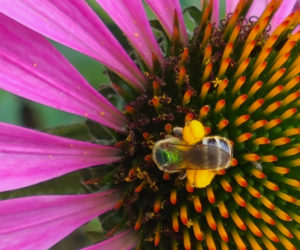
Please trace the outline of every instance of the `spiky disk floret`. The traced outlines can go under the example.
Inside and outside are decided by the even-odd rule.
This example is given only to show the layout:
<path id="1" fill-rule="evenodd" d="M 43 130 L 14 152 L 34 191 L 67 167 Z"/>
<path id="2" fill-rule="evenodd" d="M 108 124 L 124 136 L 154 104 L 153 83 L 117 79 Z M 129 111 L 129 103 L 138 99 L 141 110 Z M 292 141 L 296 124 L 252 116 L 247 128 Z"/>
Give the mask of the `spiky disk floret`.
<path id="1" fill-rule="evenodd" d="M 211 23 L 212 1 L 203 10 L 202 18 L 187 49 L 181 47 L 177 21 L 175 16 L 173 36 L 170 49 L 163 62 L 158 62 L 154 54 L 153 59 L 156 66 L 154 72 L 146 73 L 149 85 L 149 91 L 126 105 L 125 110 L 130 121 L 129 128 L 130 132 L 125 141 L 119 143 L 125 150 L 127 158 L 118 169 L 114 183 L 124 191 L 119 211 L 124 220 L 140 234 L 139 249 L 152 249 L 153 245 L 165 249 L 220 249 L 245 248 L 250 245 L 253 249 L 283 247 L 295 250 L 300 237 L 299 224 L 299 187 L 300 146 L 299 83 L 299 65 L 300 33 L 290 34 L 294 27 L 299 24 L 300 16 L 299 11 L 292 14 L 270 34 L 268 23 L 278 7 L 278 1 L 271 1 L 260 18 L 243 18 L 251 1 L 240 1 L 235 11 L 218 24 Z M 151 154 L 154 143 L 172 133 L 172 129 L 177 126 L 183 127 L 185 122 L 196 118 L 203 123 L 207 135 L 216 135 L 228 138 L 233 144 L 234 158 L 229 169 L 218 174 L 208 187 L 200 189 L 192 187 L 185 179 L 179 178 L 179 174 L 171 174 L 160 171 L 152 161 Z"/>

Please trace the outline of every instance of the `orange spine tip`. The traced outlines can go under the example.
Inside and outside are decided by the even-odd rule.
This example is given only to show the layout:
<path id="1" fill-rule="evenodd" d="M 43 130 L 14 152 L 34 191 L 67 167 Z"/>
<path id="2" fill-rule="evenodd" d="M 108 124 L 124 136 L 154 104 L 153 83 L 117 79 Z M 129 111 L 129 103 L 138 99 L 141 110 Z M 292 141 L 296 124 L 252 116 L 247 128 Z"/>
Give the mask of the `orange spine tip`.
<path id="1" fill-rule="evenodd" d="M 260 160 L 260 156 L 256 155 L 258 154 L 254 154 L 248 153 L 250 154 L 244 154 L 243 157 L 245 160 L 249 161 L 253 162 L 251 161 L 255 162 Z"/>
<path id="2" fill-rule="evenodd" d="M 295 203 L 297 201 L 296 198 L 292 197 L 292 196 L 287 194 L 280 191 L 279 191 L 275 193 L 277 194 L 276 195 L 283 200 L 284 200 L 291 203 Z"/>
<path id="3" fill-rule="evenodd" d="M 280 119 L 274 119 L 270 121 L 269 121 L 267 125 L 266 123 L 266 128 L 269 130 L 278 125 L 283 121 Z"/>
<path id="4" fill-rule="evenodd" d="M 244 48 L 245 48 L 248 43 L 249 45 L 249 42 L 254 41 L 254 40 L 256 37 L 258 33 L 260 26 L 259 24 L 256 24 L 252 29 L 249 34 L 245 43 Z"/>
<path id="5" fill-rule="evenodd" d="M 274 183 L 268 180 L 265 180 L 264 182 L 264 186 L 273 191 L 278 191 L 279 189 L 278 185 L 277 185 Z"/>
<path id="6" fill-rule="evenodd" d="M 201 89 L 200 96 L 201 99 L 204 100 L 209 90 L 211 85 L 210 82 L 207 82 L 203 84 Z"/>
<path id="7" fill-rule="evenodd" d="M 182 103 L 184 107 L 186 105 L 190 102 L 190 100 L 193 94 L 192 90 L 187 90 L 184 94 Z"/>
<path id="8" fill-rule="evenodd" d="M 169 173 L 165 173 L 167 172 L 163 173 L 163 180 L 167 181 L 168 179 L 169 181 L 170 177 Z"/>
<path id="9" fill-rule="evenodd" d="M 226 102 L 224 99 L 220 99 L 222 100 L 217 101 L 214 111 L 217 113 L 221 111 L 224 106 L 225 106 Z"/>
<path id="10" fill-rule="evenodd" d="M 237 227 L 243 231 L 246 231 L 247 229 L 246 225 L 244 223 L 237 213 L 235 212 L 237 211 L 232 211 L 231 214 L 231 216 L 233 220 Z"/>
<path id="11" fill-rule="evenodd" d="M 145 156 L 144 159 L 145 162 L 151 162 L 152 160 L 152 156 L 153 155 L 149 154 Z"/>
<path id="12" fill-rule="evenodd" d="M 242 115 L 237 118 L 234 123 L 236 127 L 237 127 L 248 121 L 250 119 L 250 115 L 246 114 L 244 115 Z"/>
<path id="13" fill-rule="evenodd" d="M 256 240 L 251 234 L 247 234 L 247 238 L 252 248 L 253 249 L 258 250 L 262 250 L 261 246 L 260 246 Z"/>
<path id="14" fill-rule="evenodd" d="M 232 195 L 235 201 L 238 205 L 242 207 L 246 207 L 247 204 L 245 200 L 237 193 L 233 193 Z"/>
<path id="15" fill-rule="evenodd" d="M 260 198 L 261 197 L 261 193 L 256 189 L 252 186 L 248 186 L 247 189 L 250 194 L 254 197 L 256 198 Z"/>
<path id="16" fill-rule="evenodd" d="M 203 106 L 200 110 L 199 115 L 199 119 L 201 120 L 205 117 L 206 117 L 210 109 L 208 105 Z"/>
<path id="17" fill-rule="evenodd" d="M 281 105 L 282 101 L 277 101 L 271 104 L 264 110 L 264 114 L 268 115 L 272 113 L 278 109 Z"/>
<path id="18" fill-rule="evenodd" d="M 226 192 L 232 192 L 232 187 L 229 182 L 225 179 L 223 179 L 220 181 L 221 185 Z"/>
<path id="19" fill-rule="evenodd" d="M 266 177 L 266 175 L 261 171 L 255 168 L 254 167 L 251 171 L 252 175 L 253 175 L 257 178 L 262 179 Z"/>
<path id="20" fill-rule="evenodd" d="M 254 144 L 256 145 L 260 145 L 269 144 L 270 142 L 270 140 L 268 138 L 264 137 L 261 137 L 257 138 L 254 140 L 253 141 Z"/>
<path id="21" fill-rule="evenodd" d="M 276 59 L 274 60 L 275 62 L 271 69 L 270 70 L 271 74 L 272 73 L 277 70 L 286 62 L 290 55 L 290 53 L 287 53 L 283 55 L 277 60 Z"/>
<path id="22" fill-rule="evenodd" d="M 232 90 L 233 95 L 234 94 L 242 87 L 246 80 L 246 77 L 244 76 L 240 76 L 236 82 Z"/>
<path id="23" fill-rule="evenodd" d="M 140 229 L 142 222 L 142 214 L 143 214 L 141 210 L 139 214 L 139 215 L 134 227 L 134 230 L 137 231 Z"/>
<path id="24" fill-rule="evenodd" d="M 211 187 L 207 187 L 209 188 L 206 188 L 208 201 L 212 204 L 216 203 L 215 202 L 215 196 L 212 188 Z"/>
<path id="25" fill-rule="evenodd" d="M 280 137 L 282 138 L 278 138 L 272 141 L 272 144 L 275 146 L 281 146 L 287 144 L 291 141 L 291 139 L 286 137 Z"/>
<path id="26" fill-rule="evenodd" d="M 247 187 L 248 185 L 248 183 L 245 178 L 240 175 L 241 174 L 236 174 L 235 173 L 234 178 L 239 185 L 243 187 Z"/>
<path id="27" fill-rule="evenodd" d="M 212 46 L 209 44 L 208 44 L 205 49 L 204 52 L 204 56 L 202 61 L 202 65 L 204 65 L 208 60 L 211 56 L 212 52 Z"/>
<path id="28" fill-rule="evenodd" d="M 186 71 L 185 67 L 182 66 L 179 71 L 178 81 L 177 82 L 178 86 L 181 86 L 184 80 L 185 74 L 186 76 Z"/>
<path id="29" fill-rule="evenodd" d="M 210 250 L 215 250 L 217 249 L 215 243 L 211 234 L 212 233 L 206 233 L 205 236 L 206 236 L 205 239 L 207 244 L 207 248 Z"/>
<path id="30" fill-rule="evenodd" d="M 249 213 L 254 217 L 260 219 L 261 217 L 261 213 L 254 207 L 249 203 L 248 202 L 246 208 Z"/>
<path id="31" fill-rule="evenodd" d="M 284 183 L 285 183 L 291 186 L 296 187 L 300 187 L 300 181 L 298 180 L 286 178 L 284 178 Z"/>
<path id="32" fill-rule="evenodd" d="M 296 108 L 293 108 L 289 109 L 282 114 L 280 118 L 283 120 L 287 119 L 294 115 L 297 111 L 297 110 Z"/>
<path id="33" fill-rule="evenodd" d="M 252 41 L 245 45 L 244 49 L 241 51 L 243 51 L 241 56 L 238 62 L 239 65 L 244 59 L 248 58 L 248 57 L 252 51 L 255 46 L 256 42 L 254 39 L 253 41 Z"/>
<path id="34" fill-rule="evenodd" d="M 245 133 L 241 135 L 237 138 L 237 142 L 240 143 L 242 143 L 248 140 L 252 137 L 252 133 L 246 132 L 248 133 Z"/>
<path id="35" fill-rule="evenodd" d="M 189 233 L 190 232 L 186 229 L 184 229 L 183 232 L 183 242 L 185 250 L 191 250 L 191 243 Z"/>
<path id="36" fill-rule="evenodd" d="M 158 94 L 159 89 L 159 85 L 157 81 L 153 81 L 152 86 L 153 86 L 154 96 L 157 96 Z"/>
<path id="37" fill-rule="evenodd" d="M 297 42 L 293 40 L 288 40 L 281 49 L 278 54 L 277 57 L 278 58 L 284 54 L 289 53 L 293 48 L 296 44 Z"/>
<path id="38" fill-rule="evenodd" d="M 248 96 L 252 97 L 258 90 L 262 87 L 263 83 L 262 81 L 258 81 L 254 83 L 250 89 L 248 93 Z"/>
<path id="39" fill-rule="evenodd" d="M 286 20 L 283 22 L 278 26 L 277 27 L 274 31 L 272 35 L 273 37 L 274 35 L 278 36 L 285 30 L 290 23 L 290 21 L 288 20 Z"/>
<path id="40" fill-rule="evenodd" d="M 154 245 L 157 247 L 159 245 L 160 239 L 161 230 L 161 226 L 159 223 L 156 227 L 155 232 L 154 241 Z"/>
<path id="41" fill-rule="evenodd" d="M 172 217 L 172 226 L 174 231 L 177 232 L 179 231 L 179 223 L 178 218 L 176 212 L 173 212 Z"/>
<path id="42" fill-rule="evenodd" d="M 210 23 L 209 22 L 206 26 L 204 33 L 204 37 L 203 37 L 201 46 L 204 47 L 205 47 L 211 35 L 212 28 L 212 24 Z"/>
<path id="43" fill-rule="evenodd" d="M 253 113 L 259 108 L 263 105 L 264 101 L 265 100 L 261 98 L 259 99 L 258 99 L 252 103 L 248 109 L 248 111 L 251 115 Z"/>
<path id="44" fill-rule="evenodd" d="M 124 201 L 125 200 L 121 199 L 119 201 L 118 200 L 114 206 L 114 210 L 115 208 L 116 210 L 122 207 Z"/>
<path id="45" fill-rule="evenodd" d="M 254 71 L 250 77 L 249 81 L 251 82 L 256 80 L 266 67 L 267 66 L 267 62 L 265 61 L 264 61 L 256 67 Z"/>
<path id="46" fill-rule="evenodd" d="M 166 123 L 168 124 L 165 124 L 164 128 L 167 134 L 171 134 L 172 132 L 172 125 L 170 123 Z"/>
<path id="47" fill-rule="evenodd" d="M 161 198 L 160 197 L 155 200 L 153 209 L 155 213 L 158 213 L 160 211 L 161 207 Z"/>
<path id="48" fill-rule="evenodd" d="M 274 204 L 270 201 L 264 196 L 262 196 L 260 200 L 264 206 L 271 210 L 275 210 L 275 208 Z"/>
<path id="49" fill-rule="evenodd" d="M 186 63 L 189 53 L 189 52 L 188 48 L 184 48 L 183 52 L 181 56 L 181 59 L 180 64 L 183 65 Z"/>
<path id="50" fill-rule="evenodd" d="M 217 175 L 223 175 L 227 172 L 226 171 L 225 169 L 221 169 L 216 171 L 217 173 Z"/>
<path id="51" fill-rule="evenodd" d="M 247 250 L 247 248 L 240 236 L 236 230 L 233 230 L 232 233 L 233 238 L 238 249 L 245 250 Z"/>
<path id="52" fill-rule="evenodd" d="M 231 61 L 231 59 L 229 58 L 227 58 L 222 62 L 221 63 L 218 74 L 217 73 L 217 77 L 221 78 L 223 76 L 227 69 Z"/>
<path id="53" fill-rule="evenodd" d="M 294 221 L 295 220 L 299 225 L 300 223 L 300 216 L 299 215 L 295 213 L 291 213 L 291 215 Z M 291 216 L 290 219 L 291 221 Z"/>
<path id="54" fill-rule="evenodd" d="M 231 43 L 227 43 L 224 50 L 221 61 L 222 62 L 227 58 L 229 58 L 230 52 L 231 54 L 233 48 L 233 44 Z"/>
<path id="55" fill-rule="evenodd" d="M 232 158 L 231 163 L 230 165 L 233 166 L 237 166 L 238 164 L 238 160 L 234 158 Z"/>
<path id="56" fill-rule="evenodd" d="M 233 104 L 232 106 L 233 110 L 235 110 L 239 108 L 240 108 L 241 105 L 247 100 L 248 96 L 244 94 L 242 95 L 237 98 L 236 99 Z"/>
<path id="57" fill-rule="evenodd" d="M 278 243 L 279 241 L 278 237 L 275 234 L 269 227 L 264 224 L 263 225 L 262 223 L 261 228 L 264 233 L 271 241 L 276 242 Z"/>
<path id="58" fill-rule="evenodd" d="M 270 91 L 265 97 L 266 100 L 272 99 L 273 98 L 280 93 L 281 93 L 281 92 L 283 88 L 283 86 L 281 85 L 279 85 L 277 86 Z"/>
<path id="59" fill-rule="evenodd" d="M 264 162 L 274 162 L 278 160 L 279 159 L 275 156 L 273 155 L 263 155 L 265 156 L 261 156 L 261 161 Z"/>
<path id="60" fill-rule="evenodd" d="M 277 248 L 270 242 L 272 241 L 270 241 L 265 237 L 263 237 L 262 240 L 263 244 L 265 245 L 266 249 L 271 250 L 277 250 Z"/>
<path id="61" fill-rule="evenodd" d="M 231 34 L 229 39 L 228 42 L 233 44 L 235 41 L 240 31 L 241 27 L 240 25 L 236 25 L 234 29 Z"/>
<path id="62" fill-rule="evenodd" d="M 211 62 L 207 64 L 204 70 L 203 76 L 202 78 L 202 82 L 206 82 L 211 72 L 213 65 Z"/>
<path id="63" fill-rule="evenodd" d="M 261 231 L 256 225 L 257 224 L 253 223 L 253 221 L 248 218 L 248 219 L 245 220 L 247 225 L 252 233 L 258 237 L 262 237 L 263 235 Z"/>
<path id="64" fill-rule="evenodd" d="M 283 244 L 286 249 L 292 250 L 296 250 L 297 248 L 287 239 L 283 236 L 279 236 L 279 239 L 282 244 Z"/>
<path id="65" fill-rule="evenodd" d="M 180 209 L 180 218 L 183 224 L 186 225 L 187 225 L 188 221 L 187 207 L 184 205 L 182 205 Z"/>
<path id="66" fill-rule="evenodd" d="M 194 220 L 196 221 L 193 221 L 193 231 L 196 238 L 196 239 L 200 241 L 203 240 L 203 234 L 200 228 L 198 221 Z"/>
<path id="67" fill-rule="evenodd" d="M 226 119 L 224 119 L 220 121 L 217 126 L 219 130 L 221 130 L 225 128 L 229 123 L 230 122 Z"/>
<path id="68" fill-rule="evenodd" d="M 243 74 L 243 73 L 248 66 L 250 61 L 249 57 L 248 59 L 247 57 L 238 67 L 233 77 L 233 79 L 235 79 Z"/>
<path id="69" fill-rule="evenodd" d="M 253 130 L 253 131 L 265 126 L 267 123 L 268 125 L 268 121 L 266 120 L 260 120 L 256 122 L 251 125 L 251 130 Z"/>
<path id="70" fill-rule="evenodd" d="M 286 83 L 284 87 L 283 92 L 288 92 L 296 86 L 300 81 L 300 76 L 296 76 L 296 77 L 292 79 L 287 83 Z"/>
<path id="71" fill-rule="evenodd" d="M 141 192 L 145 184 L 143 181 L 140 185 L 135 188 L 134 192 L 137 193 Z"/>
<path id="72" fill-rule="evenodd" d="M 192 121 L 194 118 L 194 114 L 192 113 L 188 113 L 185 117 L 185 123 L 189 121 Z"/>
<path id="73" fill-rule="evenodd" d="M 202 205 L 199 197 L 198 196 L 194 196 L 193 201 L 195 210 L 199 213 L 202 212 Z"/>
<path id="74" fill-rule="evenodd" d="M 225 79 L 221 81 L 218 87 L 217 92 L 217 96 L 219 96 L 224 90 L 227 86 L 229 81 L 227 80 L 229 79 Z"/>
<path id="75" fill-rule="evenodd" d="M 290 68 L 292 68 L 292 70 L 288 73 L 287 74 L 284 78 L 284 80 L 288 80 L 288 81 L 295 77 L 299 74 L 300 70 L 300 59 L 298 59 L 297 63 L 299 64 L 293 68 L 293 64 Z"/>
<path id="76" fill-rule="evenodd" d="M 229 238 L 228 239 L 228 235 L 225 229 L 221 220 L 220 219 L 217 223 L 217 229 L 220 236 L 223 241 L 228 242 Z"/>
<path id="77" fill-rule="evenodd" d="M 187 192 L 192 193 L 194 192 L 194 188 L 187 180 L 186 184 L 186 188 Z"/>
<path id="78" fill-rule="evenodd" d="M 177 201 L 177 191 L 176 190 L 172 190 L 170 194 L 170 200 L 171 204 L 176 205 Z"/>
<path id="79" fill-rule="evenodd" d="M 271 86 L 281 78 L 286 71 L 286 68 L 282 68 L 280 69 L 276 72 L 274 74 L 266 83 L 266 86 Z"/>
<path id="80" fill-rule="evenodd" d="M 143 134 L 142 134 L 144 139 L 147 140 L 151 139 L 150 138 L 150 134 L 147 132 L 143 132 Z"/>
<path id="81" fill-rule="evenodd" d="M 285 131 L 284 130 L 284 135 L 287 136 L 292 136 L 300 134 L 300 128 L 291 128 L 293 129 L 289 129 Z"/>
<path id="82" fill-rule="evenodd" d="M 292 148 L 285 151 L 283 151 L 281 155 L 284 156 L 289 157 L 287 156 L 292 156 L 297 154 L 300 153 L 300 147 L 294 147 L 296 148 Z"/>
<path id="83" fill-rule="evenodd" d="M 261 218 L 267 223 L 271 225 L 276 225 L 276 223 L 273 218 L 266 213 L 262 210 L 260 211 L 261 215 Z"/>
<path id="84" fill-rule="evenodd" d="M 300 91 L 298 91 L 293 93 L 292 93 L 288 95 L 285 99 L 283 99 L 282 105 L 285 106 L 289 104 L 298 99 L 300 95 Z"/>
<path id="85" fill-rule="evenodd" d="M 300 166 L 300 159 L 296 159 L 296 160 L 291 161 L 291 165 L 294 166 Z"/>
<path id="86" fill-rule="evenodd" d="M 279 222 L 277 222 L 276 225 L 277 229 L 284 235 L 289 238 L 293 238 L 293 234 L 283 225 Z"/>
<path id="87" fill-rule="evenodd" d="M 271 47 L 267 47 L 264 49 L 262 49 L 253 67 L 253 68 L 257 68 L 257 66 L 261 64 L 269 55 L 271 53 L 272 49 Z"/>
<path id="88" fill-rule="evenodd" d="M 218 203 L 218 208 L 220 213 L 223 218 L 228 218 L 229 216 L 229 214 L 227 209 L 223 201 L 222 201 Z"/>
<path id="89" fill-rule="evenodd" d="M 207 210 L 207 212 L 205 214 L 207 223 L 211 229 L 215 231 L 216 229 L 216 223 L 212 214 L 211 210 Z"/>
<path id="90" fill-rule="evenodd" d="M 284 174 L 282 175 L 289 173 L 290 171 L 290 169 L 285 167 L 276 167 L 272 168 L 273 171 L 279 174 Z"/>

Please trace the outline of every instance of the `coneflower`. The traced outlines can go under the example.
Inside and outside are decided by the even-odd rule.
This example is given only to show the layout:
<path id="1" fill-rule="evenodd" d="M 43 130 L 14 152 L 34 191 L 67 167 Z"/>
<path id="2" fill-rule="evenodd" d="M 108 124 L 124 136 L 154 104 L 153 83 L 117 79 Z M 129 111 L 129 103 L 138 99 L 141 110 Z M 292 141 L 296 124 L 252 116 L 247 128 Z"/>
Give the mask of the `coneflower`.
<path id="1" fill-rule="evenodd" d="M 255 9 L 260 3 L 250 0 L 228 1 L 226 18 L 219 20 L 218 2 L 203 1 L 201 10 L 190 9 L 197 26 L 189 38 L 179 3 L 174 0 L 145 0 L 161 24 L 154 23 L 160 29 L 162 42 L 158 46 L 140 0 L 97 1 L 119 27 L 135 50 L 131 59 L 105 27 L 95 16 L 84 1 L 43 1 L 37 6 L 31 1 L 0 2 L 0 19 L 0 31 L 5 40 L 0 43 L 1 87 L 14 93 L 41 103 L 89 118 L 87 125 L 96 143 L 84 142 L 63 138 L 5 124 L 0 125 L 1 191 L 17 189 L 56 177 L 72 171 L 102 164 L 111 165 L 98 167 L 84 174 L 84 184 L 91 194 L 63 196 L 40 196 L 0 201 L 0 248 L 48 248 L 84 223 L 97 216 L 106 221 L 107 239 L 87 249 L 152 249 L 156 247 L 160 249 L 263 249 L 298 249 L 300 236 L 299 225 L 299 168 L 300 163 L 299 90 L 299 46 L 300 32 L 296 30 L 300 19 L 300 11 L 291 12 L 295 2 L 275 0 L 266 2 L 264 9 Z M 121 112 L 88 86 L 86 82 L 47 41 L 35 32 L 17 23 L 11 18 L 42 34 L 91 56 L 106 65 L 113 84 L 100 92 L 117 106 L 125 102 Z M 166 168 L 162 168 L 152 149 L 165 139 L 175 138 L 174 148 L 182 152 L 200 145 L 208 137 L 228 142 L 230 158 L 226 167 L 219 169 L 212 162 L 221 161 L 216 153 L 207 153 L 202 161 L 210 168 L 194 166 L 190 158 L 165 158 Z M 171 164 L 176 164 L 176 171 L 169 171 Z M 109 128 L 104 129 L 97 122 Z"/>

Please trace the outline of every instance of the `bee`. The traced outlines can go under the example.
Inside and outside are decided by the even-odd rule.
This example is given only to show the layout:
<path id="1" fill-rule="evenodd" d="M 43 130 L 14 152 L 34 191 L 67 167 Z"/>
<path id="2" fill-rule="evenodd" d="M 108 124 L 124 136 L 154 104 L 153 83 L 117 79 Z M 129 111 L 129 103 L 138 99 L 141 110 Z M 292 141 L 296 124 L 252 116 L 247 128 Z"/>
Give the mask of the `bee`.
<path id="1" fill-rule="evenodd" d="M 182 139 L 175 136 L 171 136 L 168 138 L 157 141 L 154 145 L 152 152 L 152 159 L 160 170 L 164 172 L 173 173 L 180 172 L 186 170 L 216 170 L 225 169 L 229 167 L 233 156 L 233 152 L 231 144 L 229 140 L 223 137 L 217 136 L 213 136 L 203 137 L 202 140 L 193 145 L 187 145 Z M 174 133 L 180 135 L 181 128 L 174 128 Z"/>

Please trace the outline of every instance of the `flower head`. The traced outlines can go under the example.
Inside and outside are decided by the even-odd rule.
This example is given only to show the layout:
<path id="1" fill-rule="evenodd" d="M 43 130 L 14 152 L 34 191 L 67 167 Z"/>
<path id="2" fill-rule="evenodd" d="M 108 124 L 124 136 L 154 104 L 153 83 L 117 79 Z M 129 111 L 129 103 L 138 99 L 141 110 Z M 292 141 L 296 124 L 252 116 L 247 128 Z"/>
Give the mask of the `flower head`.
<path id="1" fill-rule="evenodd" d="M 151 22 L 156 32 L 154 36 L 141 0 L 96 1 L 119 27 L 128 40 L 129 55 L 85 1 L 41 0 L 38 5 L 33 1 L 20 1 L 0 2 L 0 34 L 4 38 L 0 45 L 0 84 L 1 88 L 34 101 L 88 118 L 87 126 L 96 143 L 77 141 L 1 123 L 0 140 L 1 164 L 0 178 L 2 191 L 12 190 L 41 182 L 74 171 L 93 166 L 93 172 L 84 176 L 84 183 L 91 193 L 81 195 L 29 197 L 0 201 L 1 216 L 0 238 L 6 248 L 48 248 L 78 227 L 95 217 L 111 213 L 116 222 L 106 228 L 111 237 L 87 249 L 133 248 L 150 249 L 154 246 L 166 249 L 211 249 L 259 247 L 296 249 L 299 238 L 299 218 L 297 211 L 299 204 L 299 133 L 299 37 L 299 9 L 291 13 L 296 1 L 254 1 L 248 0 L 226 1 L 226 17 L 220 20 L 219 1 L 202 1 L 201 11 L 193 6 L 185 11 L 195 22 L 196 27 L 192 33 L 187 30 L 178 0 L 145 1 L 160 22 Z M 103 63 L 112 81 L 112 88 L 102 89 L 101 94 L 91 88 L 85 80 L 42 35 L 66 45 Z"/>

